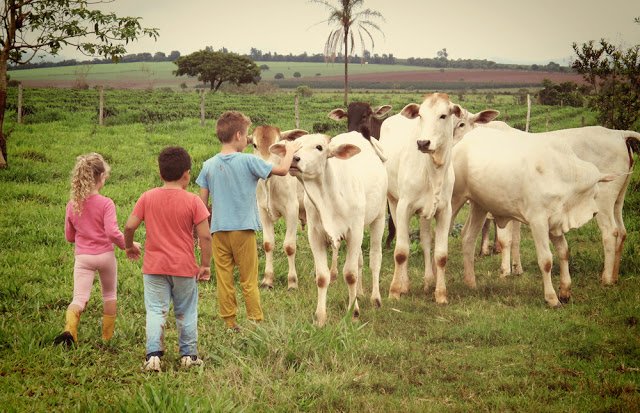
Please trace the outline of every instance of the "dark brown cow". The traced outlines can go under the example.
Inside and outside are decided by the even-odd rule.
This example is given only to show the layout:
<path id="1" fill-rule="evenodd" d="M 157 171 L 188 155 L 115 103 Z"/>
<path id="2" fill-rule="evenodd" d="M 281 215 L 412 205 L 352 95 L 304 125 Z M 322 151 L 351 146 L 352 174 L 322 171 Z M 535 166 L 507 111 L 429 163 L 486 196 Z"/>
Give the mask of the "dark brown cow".
<path id="1" fill-rule="evenodd" d="M 346 118 L 348 125 L 348 132 L 357 131 L 361 133 L 366 137 L 371 136 L 379 140 L 380 132 L 380 128 L 383 120 L 387 118 L 392 107 L 389 105 L 378 106 L 374 111 L 368 103 L 362 102 L 351 102 L 346 112 L 341 108 L 335 109 L 330 112 L 328 117 L 336 121 L 340 121 Z"/>

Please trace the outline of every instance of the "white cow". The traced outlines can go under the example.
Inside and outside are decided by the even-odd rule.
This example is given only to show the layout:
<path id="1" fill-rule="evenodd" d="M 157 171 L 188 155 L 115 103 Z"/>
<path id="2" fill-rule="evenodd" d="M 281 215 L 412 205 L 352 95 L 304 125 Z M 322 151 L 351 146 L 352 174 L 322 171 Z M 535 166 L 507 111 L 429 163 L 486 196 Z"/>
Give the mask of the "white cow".
<path id="1" fill-rule="evenodd" d="M 445 268 L 448 256 L 448 234 L 452 216 L 451 199 L 454 178 L 451 160 L 455 120 L 461 116 L 461 108 L 451 102 L 446 94 L 435 93 L 427 95 L 421 105 L 413 103 L 404 107 L 400 114 L 392 116 L 382 123 L 380 143 L 388 159 L 385 163 L 389 179 L 388 200 L 393 220 L 396 224 L 397 238 L 394 254 L 395 266 L 393 279 L 390 286 L 389 297 L 397 299 L 409 290 L 409 280 L 407 272 L 409 252 L 409 221 L 412 215 L 420 214 L 420 238 L 425 262 L 424 288 L 426 293 L 434 281 L 434 266 L 431 260 L 431 217 L 436 219 L 434 258 L 436 275 L 435 286 L 435 301 L 440 304 L 447 303 L 445 279 Z"/>
<path id="2" fill-rule="evenodd" d="M 623 222 L 622 211 L 627 187 L 631 178 L 630 173 L 633 163 L 629 142 L 633 140 L 640 142 L 640 134 L 632 131 L 614 130 L 596 126 L 590 126 L 533 134 L 535 138 L 548 139 L 552 146 L 567 145 L 581 160 L 594 164 L 602 174 L 612 174 L 618 176 L 612 182 L 600 185 L 597 201 L 598 211 L 596 220 L 601 232 L 604 251 L 604 264 L 600 280 L 605 286 L 617 282 L 624 241 L 627 233 Z M 515 273 L 522 272 L 519 249 L 520 225 L 514 222 L 513 229 L 509 226 L 498 230 L 498 237 L 504 245 L 514 244 L 512 249 L 507 248 L 502 251 L 502 272 L 508 274 L 509 263 L 513 257 L 513 266 Z M 510 127 L 504 122 L 493 121 L 485 125 L 490 128 L 509 131 L 518 136 L 526 135 L 526 133 Z"/>
<path id="3" fill-rule="evenodd" d="M 474 257 L 475 240 L 488 212 L 492 213 L 498 226 L 503 228 L 510 219 L 529 224 L 536 247 L 538 262 L 543 277 L 545 301 L 552 307 L 558 306 L 560 302 L 551 282 L 552 257 L 549 247 L 549 240 L 553 242 L 560 257 L 560 299 L 565 302 L 570 296 L 570 279 L 568 267 L 568 248 L 564 235 L 568 230 L 579 227 L 592 218 L 598 211 L 596 196 L 598 189 L 597 183 L 613 180 L 616 176 L 601 174 L 595 166 L 578 158 L 568 145 L 563 145 L 557 140 L 545 139 L 537 136 L 497 130 L 483 127 L 472 130 L 453 149 L 453 164 L 456 179 L 452 202 L 453 209 L 457 211 L 466 200 L 470 200 L 470 213 L 462 233 L 465 284 L 475 288 Z"/>
<path id="4" fill-rule="evenodd" d="M 349 290 L 349 307 L 353 306 L 354 318 L 360 314 L 357 299 L 357 285 L 362 283 L 362 253 L 361 249 L 365 226 L 370 226 L 370 266 L 373 282 L 371 298 L 374 305 L 381 306 L 379 279 L 382 254 L 382 238 L 385 224 L 387 176 L 382 162 L 368 141 L 358 132 L 350 132 L 332 138 L 321 134 L 305 135 L 296 140 L 302 144 L 293 159 L 290 174 L 296 177 L 302 184 L 305 190 L 304 203 L 307 214 L 308 236 L 314 259 L 318 297 L 316 321 L 319 326 L 324 325 L 327 318 L 326 309 L 327 291 L 330 280 L 330 272 L 327 265 L 326 246 L 331 245 L 335 250 L 339 247 L 341 240 L 345 240 L 347 248 L 343 274 Z M 274 144 L 270 149 L 272 153 L 281 154 L 285 150 L 281 144 Z"/>
<path id="5" fill-rule="evenodd" d="M 296 289 L 298 280 L 295 263 L 297 226 L 298 220 L 301 220 L 303 227 L 306 219 L 302 198 L 304 191 L 295 178 L 287 174 L 286 176 L 272 176 L 265 180 L 259 180 L 257 187 L 257 198 L 263 231 L 263 245 L 265 253 L 265 269 L 261 287 L 273 288 L 274 279 L 273 258 L 273 251 L 275 244 L 274 224 L 282 217 L 285 221 L 286 229 L 283 247 L 288 259 L 288 289 Z M 250 139 L 253 143 L 255 155 L 275 165 L 279 163 L 279 157 L 269 152 L 269 146 L 281 140 L 292 140 L 309 132 L 298 129 L 282 132 L 275 126 L 259 126 L 254 129 Z"/>

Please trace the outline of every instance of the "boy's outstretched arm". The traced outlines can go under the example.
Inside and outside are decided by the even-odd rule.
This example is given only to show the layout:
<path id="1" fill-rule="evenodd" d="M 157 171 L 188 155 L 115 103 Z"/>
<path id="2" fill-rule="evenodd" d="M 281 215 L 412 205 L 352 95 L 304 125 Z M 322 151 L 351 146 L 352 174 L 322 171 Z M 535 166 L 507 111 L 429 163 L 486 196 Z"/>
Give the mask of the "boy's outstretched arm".
<path id="1" fill-rule="evenodd" d="M 139 244 L 133 241 L 135 232 L 140 225 L 141 221 L 136 215 L 131 214 L 128 219 L 125 225 L 124 237 L 125 239 L 125 250 L 128 258 L 135 260 L 139 259 L 140 255 L 140 251 Z"/>
<path id="2" fill-rule="evenodd" d="M 300 142 L 292 141 L 294 142 L 285 141 L 285 147 L 286 151 L 279 164 L 272 169 L 270 176 L 273 175 L 283 176 L 287 174 L 291 165 L 293 157 L 295 153 L 301 146 Z"/>
<path id="3" fill-rule="evenodd" d="M 208 280 L 211 274 L 210 265 L 212 250 L 212 244 L 209 224 L 207 219 L 205 219 L 196 225 L 196 230 L 199 240 L 201 259 L 199 271 L 197 276 L 197 280 Z"/>

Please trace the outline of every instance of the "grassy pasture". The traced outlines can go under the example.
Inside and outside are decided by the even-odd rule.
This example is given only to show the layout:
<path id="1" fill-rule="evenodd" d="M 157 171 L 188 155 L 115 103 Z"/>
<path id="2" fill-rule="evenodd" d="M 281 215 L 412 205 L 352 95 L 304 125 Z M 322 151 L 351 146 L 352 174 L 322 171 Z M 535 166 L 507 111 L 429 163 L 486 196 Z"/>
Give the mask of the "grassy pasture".
<path id="1" fill-rule="evenodd" d="M 567 235 L 572 254 L 573 297 L 570 303 L 555 311 L 545 306 L 533 244 L 525 228 L 522 247 L 525 275 L 503 279 L 498 276 L 499 256 L 477 259 L 478 289 L 471 291 L 463 285 L 460 239 L 456 233 L 450 237 L 447 279 L 449 306 L 439 306 L 422 291 L 423 266 L 419 245 L 414 241 L 409 266 L 412 285 L 409 295 L 396 302 L 386 298 L 393 271 L 392 251 L 384 250 L 381 284 L 383 307 L 375 310 L 366 296 L 360 299 L 362 318 L 353 323 L 346 309 L 347 291 L 341 278 L 329 287 L 327 326 L 319 330 L 311 324 L 316 301 L 312 257 L 303 231 L 298 232 L 299 291 L 286 292 L 287 260 L 280 249 L 276 254 L 276 289 L 261 292 L 266 321 L 257 327 L 246 322 L 241 298 L 239 320 L 245 329 L 239 334 L 227 334 L 216 311 L 215 282 L 200 285 L 199 350 L 206 363 L 201 370 L 181 371 L 177 366 L 177 335 L 172 315 L 167 325 L 165 372 L 151 375 L 139 372 L 144 358 L 144 310 L 140 262 L 130 262 L 119 250 L 119 313 L 114 341 L 105 345 L 100 339 L 101 299 L 97 284 L 80 325 L 80 346 L 66 351 L 50 344 L 63 327 L 65 309 L 72 296 L 73 248 L 63 238 L 64 207 L 68 197 L 68 177 L 76 155 L 92 151 L 103 153 L 113 169 L 103 193 L 114 199 L 122 226 L 141 192 L 158 184 L 155 159 L 161 147 L 176 143 L 188 149 L 194 160 L 193 177 L 218 147 L 211 122 L 223 109 L 242 109 L 258 123 L 273 123 L 285 130 L 294 126 L 293 95 L 245 96 L 225 94 L 207 95 L 207 127 L 200 128 L 198 98 L 194 93 L 106 91 L 107 105 L 116 109 L 104 128 L 96 125 L 97 91 L 28 90 L 24 101 L 34 109 L 22 125 L 12 124 L 15 114 L 8 111 L 10 169 L 0 171 L 0 406 L 2 411 L 450 411 L 637 411 L 640 399 L 640 171 L 636 166 L 625 204 L 625 220 L 629 234 L 623 255 L 620 283 L 604 289 L 599 283 L 602 254 L 599 230 L 593 221 Z M 532 131 L 543 131 L 594 123 L 592 112 L 534 106 Z M 342 94 L 317 94 L 300 102 L 300 126 L 309 130 L 328 121 L 326 112 L 341 105 Z M 480 95 L 466 96 L 461 103 L 473 111 L 495 106 L 514 123 L 524 123 L 525 109 L 515 105 L 512 96 L 497 96 L 492 106 Z M 392 103 L 396 114 L 405 103 L 420 101 L 420 94 L 355 94 L 355 98 L 378 104 Z M 276 227 L 279 248 L 284 234 L 283 223 Z M 365 292 L 370 291 L 370 280 L 365 269 Z M 332 133 L 346 126 L 335 123 Z M 143 117 L 144 109 L 157 115 Z M 144 242 L 144 230 L 136 238 Z M 557 264 L 553 271 L 557 287 Z M 8 100 L 15 102 L 14 90 Z"/>

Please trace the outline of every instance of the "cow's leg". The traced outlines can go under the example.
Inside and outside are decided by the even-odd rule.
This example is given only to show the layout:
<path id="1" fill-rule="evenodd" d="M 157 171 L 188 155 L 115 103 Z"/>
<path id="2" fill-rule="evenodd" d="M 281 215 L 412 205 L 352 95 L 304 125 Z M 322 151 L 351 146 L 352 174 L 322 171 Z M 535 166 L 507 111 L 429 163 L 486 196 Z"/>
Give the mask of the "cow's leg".
<path id="1" fill-rule="evenodd" d="M 273 251 L 275 243 L 274 227 L 274 223 L 267 212 L 261 209 L 260 212 L 260 216 L 263 228 L 263 246 L 265 253 L 265 269 L 263 279 L 261 282 L 260 286 L 264 288 L 273 288 L 274 280 L 273 257 Z"/>
<path id="2" fill-rule="evenodd" d="M 487 218 L 484 222 L 481 232 L 481 241 L 480 256 L 487 256 L 491 255 L 490 242 L 490 232 L 492 220 Z M 496 237 L 497 239 L 497 234 Z"/>
<path id="3" fill-rule="evenodd" d="M 296 207 L 291 210 L 287 210 L 285 218 L 286 220 L 286 231 L 284 241 L 284 250 L 287 256 L 288 262 L 288 274 L 287 278 L 288 282 L 288 289 L 290 290 L 298 288 L 298 280 L 296 268 L 296 243 L 297 233 L 298 211 L 297 204 Z"/>
<path id="4" fill-rule="evenodd" d="M 446 265 L 448 257 L 448 233 L 452 216 L 451 206 L 448 204 L 445 208 L 438 210 L 435 217 L 436 219 L 434 253 L 434 258 L 436 270 L 436 276 L 435 299 L 437 304 L 448 304 L 447 296 L 445 274 Z"/>
<path id="5" fill-rule="evenodd" d="M 316 231 L 313 230 L 310 224 L 308 231 L 309 244 L 312 251 L 316 273 L 315 278 L 317 286 L 318 296 L 317 306 L 315 315 L 316 317 L 315 321 L 317 325 L 321 327 L 326 323 L 327 317 L 326 306 L 327 296 L 327 292 L 330 281 L 330 272 L 327 263 L 326 247 L 324 237 Z"/>
<path id="6" fill-rule="evenodd" d="M 349 309 L 353 308 L 353 317 L 358 319 L 360 312 L 357 299 L 357 290 L 358 266 L 361 253 L 361 249 L 364 227 L 356 225 L 352 229 L 346 239 L 347 248 L 343 270 L 343 276 L 348 288 L 349 296 Z"/>
<path id="7" fill-rule="evenodd" d="M 626 183 L 622 188 L 620 194 L 617 199 L 614 208 L 614 217 L 618 231 L 617 238 L 616 251 L 614 261 L 614 266 L 611 280 L 613 284 L 618 281 L 622 255 L 624 249 L 624 245 L 627 235 L 627 231 L 624 224 L 622 213 L 626 189 L 630 178 L 628 176 Z"/>
<path id="8" fill-rule="evenodd" d="M 512 225 L 512 232 L 511 255 L 511 260 L 512 264 L 511 275 L 521 275 L 523 272 L 520 253 L 521 227 L 521 222 L 513 220 L 515 221 L 511 221 Z"/>
<path id="9" fill-rule="evenodd" d="M 487 211 L 484 210 L 479 206 L 473 202 L 470 202 L 470 212 L 462 231 L 462 244 L 464 268 L 464 281 L 467 286 L 471 288 L 476 288 L 476 281 L 474 268 L 475 248 L 475 243 L 477 236 L 480 231 L 485 219 Z"/>
<path id="10" fill-rule="evenodd" d="M 370 243 L 369 262 L 372 278 L 372 285 L 371 302 L 374 307 L 381 307 L 381 297 L 379 284 L 382 258 L 382 240 L 384 232 L 385 220 L 385 214 L 383 214 L 370 224 Z"/>
<path id="11" fill-rule="evenodd" d="M 613 273 L 616 256 L 616 251 L 618 244 L 618 230 L 613 213 L 615 211 L 603 211 L 601 208 L 596 216 L 597 223 L 601 232 L 602 242 L 604 250 L 604 266 L 601 275 L 601 281 L 603 285 L 609 285 L 613 283 Z"/>
<path id="12" fill-rule="evenodd" d="M 360 249 L 358 257 L 358 262 L 357 281 L 356 285 L 357 295 L 359 297 L 363 297 L 364 295 L 363 284 L 362 277 L 363 279 L 363 270 L 364 262 L 362 249 Z"/>
<path id="13" fill-rule="evenodd" d="M 561 303 L 568 303 L 571 296 L 571 280 L 569 270 L 569 250 L 566 238 L 562 235 L 557 237 L 550 234 L 550 238 L 556 250 L 559 259 L 560 271 L 560 276 L 559 299 Z"/>
<path id="14" fill-rule="evenodd" d="M 423 251 L 424 265 L 424 292 L 429 293 L 430 288 L 435 284 L 434 267 L 431 257 L 431 246 L 432 242 L 431 223 L 431 219 L 427 219 L 421 216 L 419 219 L 420 243 Z"/>
<path id="15" fill-rule="evenodd" d="M 389 292 L 389 298 L 399 299 L 401 295 L 408 292 L 409 288 L 409 282 L 407 272 L 409 253 L 409 222 L 410 216 L 409 211 L 409 207 L 406 201 L 400 200 L 397 205 L 394 220 L 396 224 L 396 245 L 394 251 L 394 273 Z"/>
<path id="16" fill-rule="evenodd" d="M 332 282 L 336 281 L 337 280 L 338 268 L 338 263 L 339 247 L 332 246 L 332 255 L 330 271 L 330 277 Z"/>
<path id="17" fill-rule="evenodd" d="M 501 256 L 500 277 L 506 277 L 511 274 L 511 255 L 512 235 L 513 221 L 509 221 L 504 228 L 496 227 L 496 244 L 499 244 L 501 247 Z"/>
<path id="18" fill-rule="evenodd" d="M 554 308 L 560 306 L 560 302 L 553 287 L 551 278 L 552 260 L 552 255 L 549 246 L 549 233 L 548 224 L 545 222 L 531 222 L 530 225 L 532 236 L 535 244 L 539 268 L 540 268 L 542 274 L 545 300 L 549 306 Z"/>

